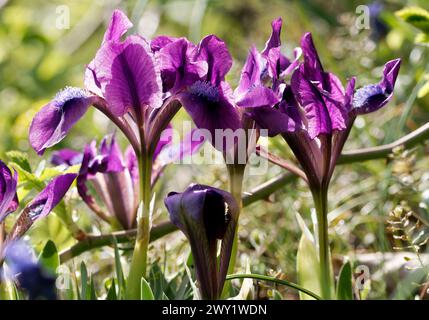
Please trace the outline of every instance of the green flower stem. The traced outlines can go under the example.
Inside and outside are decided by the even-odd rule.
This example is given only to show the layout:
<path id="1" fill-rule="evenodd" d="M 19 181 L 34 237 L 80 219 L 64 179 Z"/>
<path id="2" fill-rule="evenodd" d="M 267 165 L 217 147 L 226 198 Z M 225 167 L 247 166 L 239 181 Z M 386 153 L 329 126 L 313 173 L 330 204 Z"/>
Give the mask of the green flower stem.
<path id="1" fill-rule="evenodd" d="M 267 281 L 272 282 L 278 284 L 284 285 L 302 292 L 316 299 L 317 300 L 321 300 L 322 298 L 318 295 L 317 294 L 294 283 L 286 280 L 282 280 L 277 278 L 263 275 L 255 274 L 231 274 L 226 277 L 227 280 L 249 278 L 263 281 Z"/>
<path id="2" fill-rule="evenodd" d="M 328 300 L 332 299 L 333 293 L 333 280 L 331 264 L 329 242 L 328 233 L 327 206 L 328 202 L 327 193 L 327 188 L 320 188 L 322 189 L 312 191 L 313 198 L 317 215 L 318 227 L 319 249 L 320 277 L 320 286 L 322 293 L 322 298 Z"/>
<path id="3" fill-rule="evenodd" d="M 126 298 L 128 299 L 139 300 L 141 293 L 141 279 L 146 277 L 147 265 L 147 255 L 150 238 L 150 214 L 151 188 L 152 156 L 146 155 L 138 158 L 140 179 L 140 198 L 141 200 L 137 220 L 137 230 L 136 241 L 130 268 L 126 290 Z"/>
<path id="4" fill-rule="evenodd" d="M 234 234 L 233 244 L 227 273 L 230 274 L 234 272 L 237 257 L 238 253 L 238 229 L 239 225 L 238 220 L 243 207 L 242 194 L 242 187 L 245 165 L 227 165 L 229 176 L 230 192 L 234 198 L 237 203 L 238 207 L 238 211 L 237 222 Z M 226 283 L 223 288 L 221 296 L 225 298 L 230 288 L 230 284 Z"/>

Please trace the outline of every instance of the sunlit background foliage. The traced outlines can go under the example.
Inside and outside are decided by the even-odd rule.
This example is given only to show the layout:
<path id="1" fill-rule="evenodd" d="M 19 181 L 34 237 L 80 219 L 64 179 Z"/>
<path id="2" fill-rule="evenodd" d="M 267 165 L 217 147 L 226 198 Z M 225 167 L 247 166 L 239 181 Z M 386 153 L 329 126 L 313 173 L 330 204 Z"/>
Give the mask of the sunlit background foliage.
<path id="1" fill-rule="evenodd" d="M 353 75 L 358 76 L 358 86 L 378 81 L 384 61 L 398 57 L 403 59 L 393 102 L 379 112 L 357 119 L 345 150 L 388 143 L 417 128 L 429 120 L 429 87 L 429 56 L 427 46 L 415 42 L 418 30 L 396 15 L 396 11 L 411 5 L 429 8 L 427 1 L 386 0 L 380 18 L 384 27 L 373 25 L 368 29 L 357 29 L 356 24 L 356 8 L 369 1 L 311 0 L 290 1 L 186 0 L 88 1 L 0 0 L 0 158 L 5 160 L 8 149 L 28 152 L 31 164 L 35 169 L 41 160 L 28 145 L 28 128 L 33 115 L 60 89 L 67 85 L 82 87 L 84 67 L 94 56 L 100 44 L 106 24 L 114 8 L 121 7 L 134 23 L 134 30 L 148 38 L 161 34 L 184 36 L 197 43 L 205 34 L 215 33 L 226 41 L 235 61 L 228 79 L 235 87 L 249 47 L 253 44 L 261 49 L 270 33 L 270 21 L 280 15 L 285 20 L 282 35 L 283 49 L 289 56 L 304 32 L 311 31 L 325 68 L 337 74 L 343 82 Z M 387 160 L 377 160 L 338 166 L 330 191 L 331 238 L 335 267 L 341 267 L 343 256 L 349 256 L 355 264 L 368 264 L 372 278 L 369 298 L 401 298 L 412 299 L 417 295 L 428 297 L 426 290 L 417 284 L 424 282 L 425 272 L 410 270 L 408 259 L 414 260 L 414 248 L 391 233 L 387 221 L 392 210 L 398 215 L 412 210 L 418 218 L 410 218 L 412 223 L 429 220 L 429 174 L 428 147 L 420 147 L 410 151 L 399 150 Z M 243 268 L 249 263 L 252 272 L 264 274 L 270 273 L 296 281 L 296 254 L 301 232 L 295 217 L 298 212 L 311 226 L 310 209 L 313 203 L 304 182 L 293 181 L 265 200 L 245 208 L 241 218 L 239 266 Z M 181 191 L 192 181 L 226 188 L 227 177 L 224 166 L 169 166 L 157 188 L 157 208 L 154 221 L 166 220 L 167 216 L 162 200 L 167 191 Z M 183 272 L 182 264 L 190 250 L 182 235 L 176 233 L 169 236 L 173 241 L 152 243 L 151 260 L 160 277 L 171 280 L 179 272 Z M 113 131 L 112 125 L 97 111 L 90 110 L 66 138 L 56 148 L 68 147 L 81 150 L 86 143 Z M 67 266 L 81 275 L 80 262 L 83 258 L 94 279 L 97 295 L 102 296 L 106 293 L 104 280 L 114 271 L 114 250 L 107 248 L 77 257 Z M 75 242 L 67 231 L 52 214 L 29 233 L 31 241 L 40 250 L 50 238 L 61 250 Z M 109 232 L 109 228 L 76 201 L 73 214 L 78 225 L 86 231 L 93 233 Z M 297 298 L 296 292 L 257 283 L 253 297 L 263 299 L 269 297 Z M 282 169 L 270 165 L 267 175 L 246 178 L 244 190 L 250 190 L 259 184 L 282 173 Z M 57 27 L 58 11 L 65 4 L 70 11 L 70 28 L 62 29 Z M 290 153 L 284 142 L 280 140 L 271 140 L 270 151 L 289 158 Z M 429 262 L 424 244 L 419 251 L 427 266 Z M 175 121 L 177 127 L 187 117 L 183 111 Z M 121 254 L 127 255 L 127 246 L 120 246 Z M 162 286 L 168 281 L 156 282 Z M 48 159 L 51 149 L 43 159 Z"/>

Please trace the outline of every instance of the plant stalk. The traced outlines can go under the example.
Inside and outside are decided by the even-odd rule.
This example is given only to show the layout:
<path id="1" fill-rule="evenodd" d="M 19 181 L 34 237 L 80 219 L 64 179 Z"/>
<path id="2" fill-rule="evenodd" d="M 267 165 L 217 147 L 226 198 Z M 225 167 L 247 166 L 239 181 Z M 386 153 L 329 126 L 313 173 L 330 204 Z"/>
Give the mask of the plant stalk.
<path id="1" fill-rule="evenodd" d="M 140 183 L 140 203 L 137 215 L 137 230 L 136 241 L 132 259 L 127 283 L 126 294 L 126 299 L 140 300 L 141 292 L 141 279 L 146 277 L 147 265 L 147 256 L 150 239 L 150 214 L 151 186 L 152 158 L 146 154 L 138 158 Z"/>
<path id="2" fill-rule="evenodd" d="M 327 216 L 328 212 L 327 204 L 328 206 L 327 188 L 322 188 L 319 189 L 312 192 L 314 202 L 317 216 L 318 226 L 319 252 L 320 276 L 320 282 L 321 294 L 322 298 L 328 300 L 332 299 L 333 281 L 330 254 L 328 231 L 328 221 Z"/>

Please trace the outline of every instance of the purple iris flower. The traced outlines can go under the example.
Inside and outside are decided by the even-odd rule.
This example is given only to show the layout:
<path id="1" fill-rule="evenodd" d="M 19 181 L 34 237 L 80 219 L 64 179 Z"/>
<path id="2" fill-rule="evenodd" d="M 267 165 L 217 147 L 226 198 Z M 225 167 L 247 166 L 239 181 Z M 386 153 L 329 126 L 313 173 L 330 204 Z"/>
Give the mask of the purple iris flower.
<path id="1" fill-rule="evenodd" d="M 129 146 L 123 154 L 113 134 L 109 144 L 108 138 L 103 138 L 98 151 L 95 140 L 86 146 L 82 157 L 82 162 L 77 181 L 78 191 L 80 196 L 94 213 L 107 222 L 119 224 L 122 229 L 130 229 L 135 227 L 137 211 L 139 203 L 139 185 L 138 180 L 139 176 L 137 158 L 133 149 Z M 152 184 L 156 182 L 166 165 L 170 164 L 196 152 L 201 147 L 201 142 L 196 142 L 191 138 L 192 132 L 178 144 L 173 144 L 171 139 L 161 139 L 154 153 Z M 91 191 L 95 191 L 95 198 Z M 67 156 L 67 153 L 60 153 Z"/>
<path id="2" fill-rule="evenodd" d="M 299 48 L 295 49 L 295 58 L 292 62 L 281 53 L 281 42 L 280 38 L 282 23 L 282 18 L 277 18 L 272 23 L 272 33 L 265 47 L 261 53 L 253 46 L 250 50 L 247 60 L 243 68 L 239 84 L 234 93 L 237 106 L 243 107 L 255 107 L 272 106 L 278 103 L 281 99 L 281 90 L 284 85 L 284 77 L 291 73 L 298 65 L 301 52 Z"/>
<path id="3" fill-rule="evenodd" d="M 39 265 L 33 251 L 27 244 L 19 240 L 7 244 L 4 250 L 4 258 L 7 265 L 6 273 L 6 278 L 9 278 L 17 283 L 20 288 L 26 291 L 30 300 L 41 299 L 55 300 L 57 297 L 55 287 L 55 277 L 46 272 L 40 264 Z"/>
<path id="4" fill-rule="evenodd" d="M 71 186 L 77 175 L 72 173 L 60 175 L 51 180 L 42 191 L 26 205 L 7 237 L 7 242 L 13 241 L 19 238 L 38 220 L 46 216 L 57 206 Z"/>
<path id="5" fill-rule="evenodd" d="M 239 114 L 234 104 L 232 90 L 228 83 L 225 81 L 225 77 L 232 65 L 232 58 L 225 43 L 214 35 L 208 35 L 199 44 L 195 51 L 194 60 L 207 62 L 207 72 L 205 76 L 199 80 L 193 83 L 177 94 L 177 98 L 182 104 L 195 123 L 198 128 L 208 130 L 212 139 L 216 136 L 216 130 L 223 130 L 227 129 L 236 130 L 241 127 Z M 224 144 L 220 145 L 211 141 L 217 149 L 224 149 Z"/>
<path id="6" fill-rule="evenodd" d="M 69 173 L 55 177 L 33 200 L 29 202 L 20 215 L 8 236 L 8 241 L 15 239 L 24 234 L 35 221 L 49 214 L 62 199 L 70 187 L 77 175 Z M 17 189 L 18 175 L 14 170 L 14 176 L 4 162 L 0 161 L 0 223 L 4 220 L 7 215 L 17 210 L 18 206 Z"/>
<path id="7" fill-rule="evenodd" d="M 76 165 L 81 164 L 82 160 L 82 154 L 74 150 L 65 148 L 54 152 L 52 154 L 50 162 L 54 165 L 58 166 L 61 165 L 72 166 Z"/>
<path id="8" fill-rule="evenodd" d="M 13 174 L 6 164 L 0 160 L 0 224 L 7 216 L 7 215 L 13 212 L 17 209 L 18 205 L 18 200 L 16 191 L 17 187 L 18 175 L 15 169 Z"/>
<path id="9" fill-rule="evenodd" d="M 138 177 L 137 160 L 134 152 L 130 149 L 123 155 L 114 135 L 109 143 L 107 138 L 104 138 L 98 151 L 97 150 L 95 141 L 87 145 L 84 150 L 82 163 L 77 180 L 77 185 L 79 194 L 88 206 L 102 219 L 110 223 L 114 222 L 119 223 L 123 229 L 129 229 L 135 226 L 138 203 Z M 104 207 L 97 204 L 96 199 L 89 193 L 88 186 L 90 184 L 104 205 Z"/>
<path id="10" fill-rule="evenodd" d="M 307 33 L 302 37 L 301 45 L 304 57 L 304 62 L 300 64 L 298 69 L 293 72 L 290 85 L 286 85 L 283 91 L 281 101 L 273 106 L 264 106 L 253 108 L 248 108 L 248 115 L 254 119 L 262 128 L 267 128 L 270 136 L 281 134 L 288 143 L 306 173 L 310 186 L 316 188 L 327 187 L 339 156 L 355 119 L 357 115 L 375 111 L 384 106 L 391 99 L 400 64 L 400 59 L 392 60 L 385 64 L 382 79 L 379 83 L 366 86 L 354 92 L 355 84 L 355 78 L 351 78 L 345 89 L 338 78 L 334 74 L 324 71 L 318 55 L 312 40 L 311 34 Z"/>
<path id="11" fill-rule="evenodd" d="M 238 204 L 228 192 L 215 188 L 203 185 L 193 184 L 182 193 L 171 192 L 165 199 L 165 204 L 169 212 L 171 221 L 185 234 L 190 243 L 195 265 L 197 278 L 202 299 L 218 299 L 221 293 L 223 288 L 231 254 L 235 229 L 238 217 Z M 219 240 L 221 240 L 219 261 L 217 258 L 218 245 Z"/>
<path id="12" fill-rule="evenodd" d="M 95 57 L 86 68 L 85 77 L 85 89 L 67 87 L 56 95 L 53 100 L 43 107 L 33 119 L 30 129 L 30 143 L 39 155 L 63 139 L 76 122 L 84 115 L 90 105 L 96 107 L 114 122 L 125 135 L 137 153 L 153 155 L 161 134 L 180 107 L 175 94 L 191 85 L 198 79 L 205 79 L 208 68 L 196 46 L 185 39 L 158 37 L 151 43 L 137 35 L 129 35 L 124 40 L 120 39 L 133 25 L 122 11 L 115 10 L 104 36 L 102 44 Z M 160 41 L 165 38 L 169 41 Z"/>

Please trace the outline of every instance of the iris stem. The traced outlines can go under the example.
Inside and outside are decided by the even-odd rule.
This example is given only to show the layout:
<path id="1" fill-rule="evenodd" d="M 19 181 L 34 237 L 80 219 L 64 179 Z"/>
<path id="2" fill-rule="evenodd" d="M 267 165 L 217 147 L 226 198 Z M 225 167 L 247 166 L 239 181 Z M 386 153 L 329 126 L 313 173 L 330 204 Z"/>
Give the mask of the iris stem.
<path id="1" fill-rule="evenodd" d="M 320 275 L 320 285 L 322 298 L 328 300 L 332 299 L 333 278 L 332 273 L 330 254 L 328 231 L 327 206 L 328 205 L 327 188 L 319 188 L 321 189 L 311 191 L 312 193 L 316 211 L 318 224 L 319 253 Z"/>
<path id="2" fill-rule="evenodd" d="M 238 229 L 239 225 L 238 220 L 243 207 L 242 196 L 242 185 L 244 176 L 244 172 L 245 166 L 239 165 L 228 165 L 229 180 L 230 186 L 230 192 L 237 203 L 238 207 L 237 221 L 236 226 L 234 233 L 233 244 L 227 274 L 230 274 L 234 272 L 237 257 L 238 253 Z M 224 297 L 226 296 L 230 288 L 230 284 L 229 282 L 224 285 L 221 296 Z"/>
<path id="3" fill-rule="evenodd" d="M 150 239 L 150 214 L 151 188 L 152 156 L 146 154 L 139 157 L 138 156 L 140 184 L 140 204 L 137 219 L 137 230 L 136 241 L 132 259 L 127 283 L 126 294 L 127 299 L 139 300 L 141 295 L 141 278 L 146 277 L 147 265 L 147 256 Z"/>

